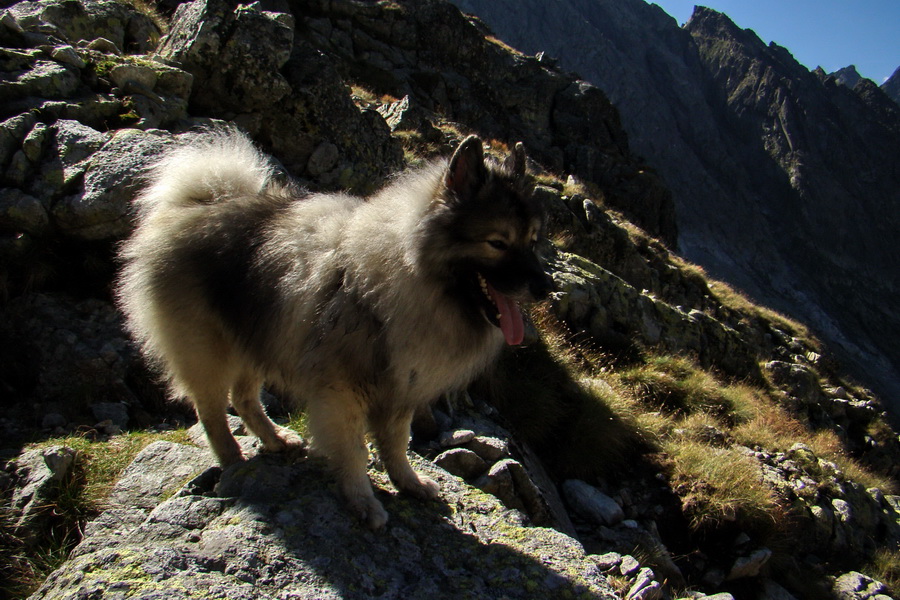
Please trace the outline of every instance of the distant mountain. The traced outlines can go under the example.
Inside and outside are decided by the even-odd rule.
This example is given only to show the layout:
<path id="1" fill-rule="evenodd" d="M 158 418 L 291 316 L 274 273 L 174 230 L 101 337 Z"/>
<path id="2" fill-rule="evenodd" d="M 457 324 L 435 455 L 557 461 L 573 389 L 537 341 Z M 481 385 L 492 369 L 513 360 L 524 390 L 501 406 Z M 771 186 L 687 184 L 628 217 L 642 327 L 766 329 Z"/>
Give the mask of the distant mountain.
<path id="1" fill-rule="evenodd" d="M 900 66 L 881 86 L 881 89 L 891 98 L 897 103 L 900 104 Z"/>
<path id="2" fill-rule="evenodd" d="M 858 72 L 855 65 L 850 65 L 830 74 L 835 78 L 837 82 L 851 89 L 853 89 L 862 78 L 862 77 Z"/>
<path id="3" fill-rule="evenodd" d="M 900 227 L 900 112 L 874 84 L 863 78 L 856 88 L 838 84 L 838 78 L 807 70 L 782 46 L 765 44 L 752 30 L 742 29 L 724 15 L 699 6 L 683 28 L 657 6 L 638 0 L 560 0 L 550 5 L 540 0 L 454 0 L 462 9 L 477 15 L 505 41 L 527 53 L 543 51 L 601 88 L 618 108 L 632 148 L 658 169 L 674 192 L 680 252 L 715 276 L 736 284 L 757 299 L 808 322 L 838 355 L 900 415 L 900 314 L 895 310 L 900 284 L 898 275 Z"/>

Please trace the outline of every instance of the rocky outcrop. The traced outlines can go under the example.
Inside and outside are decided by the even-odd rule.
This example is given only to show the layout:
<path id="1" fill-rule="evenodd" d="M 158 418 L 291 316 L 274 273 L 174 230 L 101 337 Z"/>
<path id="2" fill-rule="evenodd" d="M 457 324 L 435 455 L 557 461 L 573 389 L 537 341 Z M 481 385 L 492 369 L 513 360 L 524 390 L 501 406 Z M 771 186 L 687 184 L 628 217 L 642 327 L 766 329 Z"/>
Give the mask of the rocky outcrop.
<path id="1" fill-rule="evenodd" d="M 320 461 L 290 463 L 279 457 L 262 455 L 222 472 L 220 477 L 206 470 L 211 460 L 208 450 L 157 441 L 141 452 L 113 491 L 112 506 L 86 527 L 85 536 L 64 567 L 52 574 L 31 599 L 102 598 L 269 598 L 506 598 L 566 598 L 571 596 L 613 600 L 616 596 L 598 566 L 574 540 L 554 530 L 526 526 L 520 513 L 506 508 L 495 498 L 477 491 L 430 463 L 414 458 L 414 466 L 442 484 L 441 499 L 427 504 L 395 495 L 384 473 L 371 472 L 392 516 L 385 533 L 373 534 L 352 520 L 337 501 L 331 480 Z"/>
<path id="2" fill-rule="evenodd" d="M 835 78 L 836 82 L 848 88 L 852 89 L 861 81 L 862 77 L 858 72 L 855 65 L 850 65 L 828 75 Z"/>
<path id="3" fill-rule="evenodd" d="M 575 0 L 555 3 L 472 0 L 455 0 L 456 5 L 481 17 L 502 39 L 525 52 L 554 57 L 605 91 L 619 110 L 632 147 L 662 174 L 674 193 L 681 253 L 716 277 L 732 282 L 760 301 L 806 321 L 860 377 L 876 389 L 897 416 L 900 374 L 897 317 L 885 309 L 896 295 L 894 271 L 896 248 L 892 241 L 900 229 L 893 206 L 898 198 L 897 152 L 900 147 L 900 114 L 875 85 L 863 79 L 855 87 L 839 86 L 823 73 L 810 73 L 783 48 L 765 44 L 751 31 L 742 29 L 717 12 L 699 7 L 683 29 L 657 6 L 637 0 Z"/>
<path id="4" fill-rule="evenodd" d="M 896 103 L 900 105 L 900 66 L 880 87 L 882 91 Z"/>

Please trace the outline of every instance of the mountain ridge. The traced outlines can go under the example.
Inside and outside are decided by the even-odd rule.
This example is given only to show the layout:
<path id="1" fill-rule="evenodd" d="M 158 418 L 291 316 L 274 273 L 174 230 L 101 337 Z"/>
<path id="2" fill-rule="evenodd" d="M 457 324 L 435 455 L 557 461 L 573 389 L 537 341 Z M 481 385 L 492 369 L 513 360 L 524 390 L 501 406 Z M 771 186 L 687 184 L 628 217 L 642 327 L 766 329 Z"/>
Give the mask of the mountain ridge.
<path id="1" fill-rule="evenodd" d="M 540 14 L 542 7 L 501 1 L 457 0 L 457 5 L 483 19 L 503 39 L 527 52 L 543 50 L 603 89 L 622 114 L 622 122 L 636 151 L 658 170 L 673 191 L 679 228 L 679 250 L 689 259 L 776 309 L 808 321 L 862 380 L 874 387 L 897 414 L 900 386 L 900 348 L 895 341 L 900 322 L 887 308 L 894 296 L 896 250 L 888 240 L 900 233 L 896 212 L 900 175 L 890 159 L 900 148 L 896 108 L 874 84 L 863 79 L 858 89 L 849 89 L 806 69 L 778 44 L 764 44 L 757 35 L 717 12 L 699 6 L 683 28 L 656 6 L 639 1 L 569 0 L 554 8 L 571 23 L 566 38 L 528 29 L 535 23 L 532 10 Z"/>

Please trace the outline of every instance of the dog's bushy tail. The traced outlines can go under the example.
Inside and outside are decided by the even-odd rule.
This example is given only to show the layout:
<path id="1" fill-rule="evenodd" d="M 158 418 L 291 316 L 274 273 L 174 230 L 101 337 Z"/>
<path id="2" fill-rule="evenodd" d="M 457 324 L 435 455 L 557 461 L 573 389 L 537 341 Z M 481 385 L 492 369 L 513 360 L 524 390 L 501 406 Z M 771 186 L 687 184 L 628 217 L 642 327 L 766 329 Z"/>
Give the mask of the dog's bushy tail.
<path id="1" fill-rule="evenodd" d="M 247 136 L 235 128 L 223 127 L 206 130 L 174 145 L 163 153 L 160 158 L 149 170 L 146 176 L 147 183 L 135 202 L 140 212 L 145 213 L 155 209 L 211 203 L 239 196 L 256 195 L 266 190 L 272 180 L 275 169 L 268 157 L 258 150 Z"/>

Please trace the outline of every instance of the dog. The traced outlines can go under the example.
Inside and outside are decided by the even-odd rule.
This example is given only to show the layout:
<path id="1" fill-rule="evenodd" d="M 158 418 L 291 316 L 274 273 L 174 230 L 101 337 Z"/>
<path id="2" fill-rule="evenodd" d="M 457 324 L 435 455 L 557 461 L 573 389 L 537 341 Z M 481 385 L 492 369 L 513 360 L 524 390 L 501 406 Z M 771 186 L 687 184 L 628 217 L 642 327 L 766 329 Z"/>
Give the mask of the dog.
<path id="1" fill-rule="evenodd" d="M 190 398 L 214 453 L 223 467 L 243 460 L 241 449 L 228 427 L 226 413 L 229 403 L 268 452 L 302 447 L 301 437 L 269 420 L 259 400 L 262 385 L 271 385 L 304 403 L 313 447 L 325 455 L 336 473 L 339 490 L 350 510 L 372 529 L 384 527 L 388 517 L 367 476 L 366 434 L 371 432 L 390 479 L 399 491 L 427 500 L 438 496 L 437 483 L 413 471 L 406 456 L 413 412 L 445 392 L 465 387 L 493 361 L 503 346 L 521 344 L 525 325 L 519 303 L 542 300 L 554 287 L 536 250 L 543 228 L 543 213 L 531 197 L 524 146 L 519 142 L 502 162 L 485 156 L 481 140 L 473 135 L 461 142 L 451 157 L 398 176 L 366 199 L 343 193 L 307 193 L 281 176 L 271 160 L 236 128 L 220 127 L 203 131 L 165 150 L 150 170 L 135 200 L 137 227 L 120 248 L 121 267 L 115 294 L 129 330 L 147 358 L 163 373 L 173 396 Z"/>

